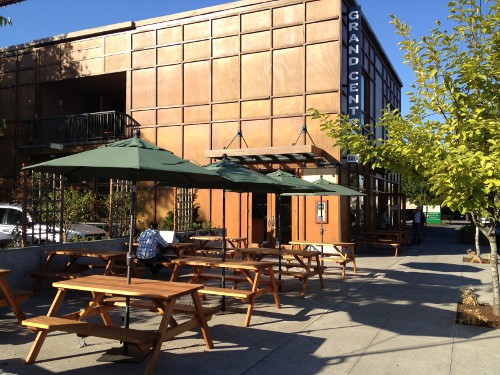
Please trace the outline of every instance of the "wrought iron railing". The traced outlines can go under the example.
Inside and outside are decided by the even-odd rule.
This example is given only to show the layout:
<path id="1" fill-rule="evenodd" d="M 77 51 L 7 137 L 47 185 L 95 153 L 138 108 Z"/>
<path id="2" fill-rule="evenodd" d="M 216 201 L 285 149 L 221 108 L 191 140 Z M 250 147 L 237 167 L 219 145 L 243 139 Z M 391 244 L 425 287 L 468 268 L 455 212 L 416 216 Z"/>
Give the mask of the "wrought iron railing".
<path id="1" fill-rule="evenodd" d="M 62 144 L 82 144 L 87 143 L 111 141 L 133 137 L 133 131 L 141 125 L 130 116 L 121 112 L 111 111 L 70 115 L 62 117 L 45 118 L 30 120 L 20 121 L 22 138 L 21 146 L 37 145 Z"/>

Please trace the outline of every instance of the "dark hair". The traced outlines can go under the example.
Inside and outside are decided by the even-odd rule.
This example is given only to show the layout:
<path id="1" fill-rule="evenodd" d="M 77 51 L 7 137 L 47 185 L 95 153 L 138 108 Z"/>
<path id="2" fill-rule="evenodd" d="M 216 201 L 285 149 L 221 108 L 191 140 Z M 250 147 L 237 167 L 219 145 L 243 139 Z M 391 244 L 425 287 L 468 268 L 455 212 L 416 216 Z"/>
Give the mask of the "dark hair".
<path id="1" fill-rule="evenodd" d="M 158 228 L 158 224 L 155 222 L 150 222 L 149 227 L 151 229 L 156 229 Z"/>

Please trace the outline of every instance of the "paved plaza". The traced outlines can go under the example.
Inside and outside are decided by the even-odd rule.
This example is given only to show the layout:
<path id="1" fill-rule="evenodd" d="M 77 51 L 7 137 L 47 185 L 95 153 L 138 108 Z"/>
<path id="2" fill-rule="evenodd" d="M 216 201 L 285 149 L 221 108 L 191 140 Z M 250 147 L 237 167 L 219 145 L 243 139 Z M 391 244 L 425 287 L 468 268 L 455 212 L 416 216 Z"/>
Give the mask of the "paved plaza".
<path id="1" fill-rule="evenodd" d="M 206 351 L 200 330 L 189 332 L 163 344 L 154 373 L 203 374 L 243 374 L 256 375 L 266 373 L 279 374 L 434 374 L 498 374 L 500 370 L 500 331 L 456 324 L 456 307 L 461 287 L 473 287 L 483 302 L 492 303 L 490 268 L 488 264 L 463 263 L 462 259 L 470 245 L 456 244 L 456 231 L 460 225 L 428 227 L 426 238 L 421 245 L 411 247 L 396 258 L 391 247 L 379 248 L 359 254 L 357 259 L 358 273 L 354 274 L 349 266 L 345 280 L 340 279 L 340 267 L 329 267 L 325 276 L 325 289 L 321 290 L 317 278 L 311 279 L 306 299 L 299 299 L 300 286 L 298 281 L 287 279 L 280 294 L 282 309 L 276 309 L 271 294 L 257 300 L 250 327 L 242 327 L 246 305 L 228 300 L 227 311 L 218 313 L 209 321 L 215 349 Z M 35 336 L 28 330 L 21 327 L 7 308 L 0 308 L 0 373 L 17 374 L 101 374 L 142 374 L 147 363 L 111 363 L 98 361 L 103 354 L 119 343 L 93 337 L 85 339 L 85 347 L 76 335 L 58 332 L 50 333 L 34 365 L 25 365 L 24 361 Z M 46 288 L 23 304 L 27 316 L 46 314 L 56 290 Z M 131 315 L 131 327 L 157 327 L 159 317 L 133 308 Z M 71 304 L 63 307 L 69 311 L 80 309 L 84 295 L 70 295 Z M 112 316 L 119 323 L 122 312 L 116 311 Z"/>

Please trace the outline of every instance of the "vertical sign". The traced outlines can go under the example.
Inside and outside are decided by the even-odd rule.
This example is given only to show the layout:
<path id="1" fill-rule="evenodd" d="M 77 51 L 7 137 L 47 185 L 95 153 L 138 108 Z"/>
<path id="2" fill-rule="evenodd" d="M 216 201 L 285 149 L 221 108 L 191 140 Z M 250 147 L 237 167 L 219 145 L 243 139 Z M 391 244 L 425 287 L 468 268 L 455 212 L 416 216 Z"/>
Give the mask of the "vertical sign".
<path id="1" fill-rule="evenodd" d="M 328 223 L 328 201 L 316 201 L 316 223 Z"/>
<path id="2" fill-rule="evenodd" d="M 347 60 L 348 62 L 348 78 L 347 82 L 348 94 L 348 114 L 351 119 L 361 119 L 361 46 L 361 38 L 362 33 L 361 26 L 361 7 L 359 6 L 348 8 L 347 20 L 348 26 Z"/>

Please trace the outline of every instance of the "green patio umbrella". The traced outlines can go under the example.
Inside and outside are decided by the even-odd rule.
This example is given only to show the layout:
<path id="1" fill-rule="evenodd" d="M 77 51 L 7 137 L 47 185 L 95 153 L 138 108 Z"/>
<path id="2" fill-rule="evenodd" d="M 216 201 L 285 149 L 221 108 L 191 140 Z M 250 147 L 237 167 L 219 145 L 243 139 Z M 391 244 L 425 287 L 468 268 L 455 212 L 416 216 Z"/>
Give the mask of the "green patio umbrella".
<path id="1" fill-rule="evenodd" d="M 310 194 L 322 192 L 326 192 L 324 189 L 312 183 L 302 179 L 293 174 L 284 171 L 280 168 L 276 171 L 265 175 L 283 183 L 290 186 L 283 186 L 277 194 L 277 214 L 278 220 L 277 227 L 277 233 L 276 237 L 278 242 L 278 250 L 281 251 L 282 245 L 281 215 L 281 199 L 282 195 L 291 195 Z M 279 256 L 279 269 L 281 272 L 281 256 Z M 281 274 L 279 274 L 279 278 L 281 279 Z"/>
<path id="2" fill-rule="evenodd" d="M 320 196 L 321 207 L 323 208 L 322 201 L 322 196 L 365 196 L 366 194 L 357 191 L 335 183 L 329 181 L 324 179 L 322 175 L 318 180 L 310 182 L 324 191 L 312 192 L 314 193 L 298 193 L 294 194 L 290 193 L 285 193 L 286 196 L 291 195 L 305 195 Z M 323 242 L 323 236 L 324 232 L 323 223 L 323 219 L 321 222 L 320 235 L 321 233 L 321 242 Z M 320 216 L 323 218 L 323 211 Z"/>
<path id="3" fill-rule="evenodd" d="M 329 181 L 324 179 L 322 175 L 318 180 L 312 181 L 311 183 L 322 188 L 328 192 L 324 194 L 322 193 L 314 193 L 313 195 L 325 195 L 348 196 L 365 196 L 366 194 L 357 191 L 335 183 Z"/>
<path id="4" fill-rule="evenodd" d="M 159 181 L 166 185 L 177 187 L 210 188 L 232 187 L 231 183 L 217 174 L 207 169 L 192 163 L 175 155 L 171 152 L 148 142 L 140 138 L 140 130 L 136 130 L 135 137 L 119 141 L 99 148 L 25 167 L 24 169 L 59 174 L 66 177 L 77 176 L 95 177 L 110 179 L 119 179 L 132 181 L 129 246 L 127 258 L 127 283 L 131 282 L 131 269 L 133 234 L 133 230 L 135 222 L 136 198 L 136 182 L 141 181 Z M 125 326 L 128 327 L 129 321 L 129 306 L 127 302 L 126 307 Z"/>
<path id="5" fill-rule="evenodd" d="M 166 185 L 189 188 L 189 187 L 202 188 L 217 188 L 230 185 L 228 181 L 222 178 L 215 173 L 208 171 L 204 168 L 179 157 L 169 151 L 148 142 L 140 138 L 140 130 L 135 137 L 113 143 L 99 148 L 25 167 L 27 169 L 64 175 L 65 177 L 78 176 L 119 179 L 131 181 L 159 181 Z"/>
<path id="6" fill-rule="evenodd" d="M 286 186 L 289 186 L 246 167 L 238 163 L 232 161 L 227 158 L 227 155 L 223 155 L 223 160 L 203 167 L 232 182 L 232 186 L 227 189 L 223 187 L 222 214 L 223 227 L 222 250 L 222 259 L 225 260 L 226 253 L 225 230 L 226 232 L 225 217 L 225 194 L 227 190 L 238 192 L 278 192 Z M 225 270 L 223 267 L 222 272 L 222 287 L 225 288 Z M 221 309 L 224 310 L 224 296 L 222 302 Z"/>

